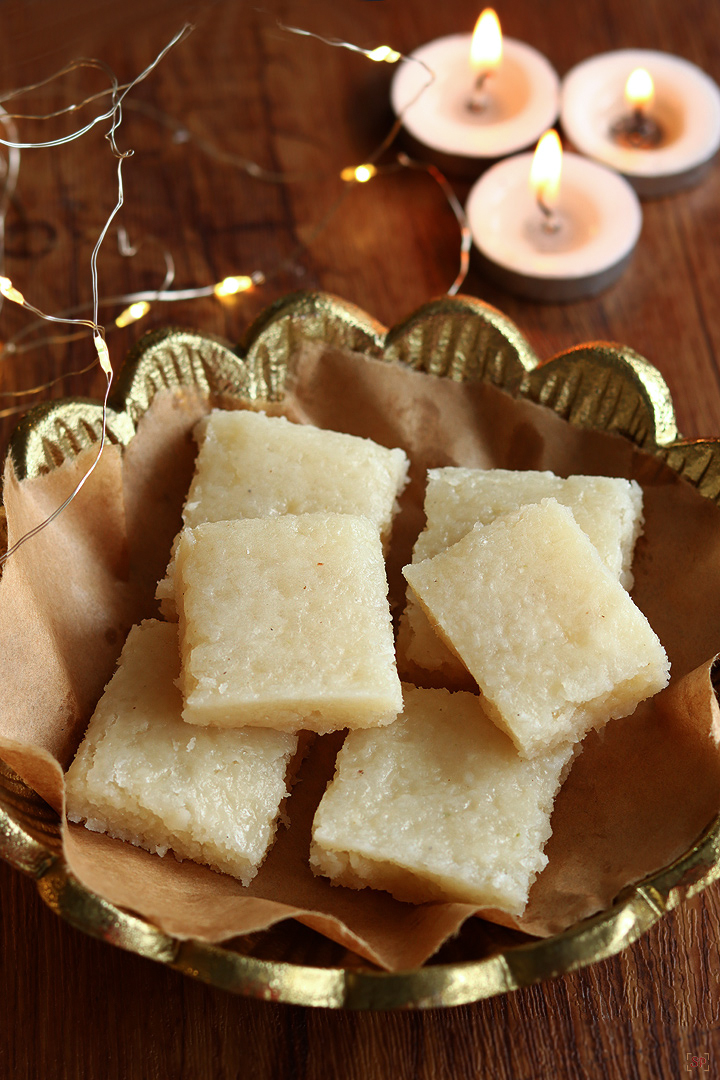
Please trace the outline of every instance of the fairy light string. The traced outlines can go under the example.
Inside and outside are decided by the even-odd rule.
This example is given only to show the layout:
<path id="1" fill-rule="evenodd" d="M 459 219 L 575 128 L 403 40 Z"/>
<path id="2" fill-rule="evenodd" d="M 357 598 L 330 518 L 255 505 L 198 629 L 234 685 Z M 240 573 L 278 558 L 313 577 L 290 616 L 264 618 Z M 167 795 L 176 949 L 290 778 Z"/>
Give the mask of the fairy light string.
<path id="1" fill-rule="evenodd" d="M 90 262 L 92 300 L 51 316 L 25 300 L 9 278 L 0 275 L 0 297 L 15 303 L 36 316 L 35 320 L 12 336 L 0 347 L 0 360 L 51 344 L 64 344 L 90 332 L 97 358 L 89 365 L 29 389 L 0 392 L 0 397 L 16 398 L 48 390 L 68 376 L 84 374 L 98 363 L 106 378 L 98 454 L 69 496 L 50 516 L 16 542 L 0 559 L 0 565 L 23 544 L 57 518 L 71 503 L 96 469 L 105 445 L 107 433 L 107 406 L 114 373 L 99 313 L 101 307 L 125 305 L 114 320 L 114 327 L 123 328 L 145 317 L 153 304 L 214 297 L 220 300 L 256 288 L 294 264 L 333 218 L 353 187 L 387 173 L 406 168 L 425 171 L 439 184 L 460 228 L 460 268 L 447 294 L 457 293 L 467 273 L 471 237 L 464 212 L 449 183 L 438 169 L 399 153 L 393 163 L 379 164 L 400 131 L 404 114 L 399 115 L 383 139 L 361 164 L 344 168 L 338 173 L 344 187 L 304 240 L 289 255 L 270 268 L 226 277 L 213 284 L 187 288 L 174 288 L 175 268 L 171 253 L 164 250 L 165 275 L 160 287 L 102 299 L 99 294 L 97 265 L 100 251 L 114 220 L 124 203 L 123 164 L 134 152 L 119 149 L 116 135 L 122 123 L 124 105 L 170 130 L 176 143 L 193 143 L 205 156 L 241 171 L 259 181 L 278 184 L 295 183 L 328 173 L 283 173 L 265 169 L 257 163 L 219 147 L 188 129 L 184 123 L 147 104 L 125 99 L 194 28 L 186 23 L 133 81 L 121 84 L 103 61 L 79 59 L 41 81 L 0 95 L 0 124 L 6 134 L 0 140 L 7 153 L 7 162 L 0 160 L 0 271 L 4 265 L 4 233 L 7 210 L 17 186 L 21 150 L 58 148 L 84 136 L 105 120 L 110 122 L 106 137 L 116 163 L 117 198 L 93 246 Z M 8 112 L 4 105 L 83 68 L 99 71 L 108 79 L 109 86 L 50 113 L 22 113 Z M 377 63 L 419 62 L 428 75 L 408 109 L 436 78 L 424 63 L 384 45 L 369 49 L 275 21 L 278 28 L 287 33 L 315 39 L 328 46 L 347 49 Z M 106 101 L 99 112 L 67 135 L 29 143 L 18 138 L 16 122 L 54 120 Z M 47 322 L 79 328 L 69 333 L 26 340 Z M 133 258 L 140 247 L 130 244 L 126 230 L 118 228 L 118 250 L 122 257 Z M 23 411 L 24 405 L 14 405 L 0 412 L 2 417 Z M 90 310 L 91 318 L 78 317 Z"/>
<path id="2" fill-rule="evenodd" d="M 111 301 L 127 304 L 116 318 L 115 326 L 124 327 L 148 315 L 151 303 L 193 300 L 213 296 L 221 299 L 254 288 L 290 267 L 324 229 L 346 198 L 347 192 L 342 192 L 303 242 L 278 264 L 267 271 L 256 270 L 249 274 L 230 276 L 211 286 L 170 290 L 167 277 L 159 289 L 126 294 Z M 51 119 L 74 112 L 111 94 L 114 105 L 69 135 L 40 143 L 15 143 L 19 147 L 46 147 L 68 142 L 83 135 L 104 118 L 112 118 L 112 126 L 108 136 L 115 151 L 114 134 L 122 118 L 121 108 L 128 92 L 146 77 L 168 51 L 193 29 L 186 24 L 141 75 L 130 83 L 120 85 L 104 63 L 94 60 L 76 60 L 45 80 L 0 96 L 0 101 L 7 101 L 47 85 L 56 79 L 84 67 L 105 71 L 111 81 L 111 88 L 87 96 L 79 102 L 47 113 L 12 114 L 13 119 Z M 230 154 L 187 129 L 184 124 L 152 106 L 129 100 L 127 107 L 143 113 L 171 130 L 178 141 L 194 142 L 202 152 L 214 159 L 244 171 L 251 177 L 271 183 L 291 183 L 325 174 L 272 172 L 245 158 Z M 366 49 L 340 39 L 328 37 L 275 20 L 278 28 L 287 33 L 315 39 L 328 46 L 347 49 L 376 62 L 418 62 L 427 73 L 427 80 L 406 107 L 410 107 L 435 79 L 434 74 L 423 61 L 406 56 L 386 45 Z M 379 173 L 374 164 L 396 138 L 402 122 L 401 114 L 386 136 L 368 157 L 367 163 L 342 169 L 340 176 L 346 183 L 363 182 Z M 36 323 L 8 339 L 0 350 L 0 357 L 48 344 L 74 340 L 76 335 L 37 339 L 30 345 L 16 347 L 19 339 L 35 329 L 43 316 Z M 118 166 L 118 203 L 108 219 L 94 251 L 91 266 L 93 278 L 93 321 L 97 323 L 96 261 L 100 245 L 113 218 L 123 204 L 121 159 Z M 120 249 L 123 254 L 133 254 L 127 247 L 121 238 Z M 75 312 L 88 310 L 87 305 L 77 305 Z M 9 145 L 9 140 L 0 140 L 0 144 Z M 166 261 L 171 262 L 171 256 L 165 252 Z"/>
<path id="3" fill-rule="evenodd" d="M 120 151 L 117 145 L 116 134 L 122 122 L 122 101 L 128 91 L 146 78 L 163 58 L 189 31 L 190 27 L 186 24 L 132 83 L 121 89 L 112 71 L 105 65 L 98 62 L 97 66 L 108 73 L 112 89 L 112 108 L 72 134 L 57 140 L 50 140 L 40 143 L 25 143 L 12 139 L 0 139 L 0 145 L 6 146 L 10 152 L 31 148 L 44 148 L 60 145 L 80 137 L 103 119 L 111 118 L 110 128 L 106 135 L 113 156 L 117 158 L 117 199 L 97 239 L 91 255 L 92 307 L 92 320 L 47 315 L 26 301 L 22 294 L 6 276 L 0 276 L 0 294 L 6 299 L 30 311 L 44 321 L 84 326 L 90 328 L 99 364 L 106 378 L 106 385 L 102 405 L 101 433 L 96 456 L 67 498 L 47 517 L 35 527 L 24 534 L 0 557 L 0 567 L 24 544 L 55 521 L 78 495 L 97 467 L 104 451 L 107 435 L 107 413 L 109 396 L 113 380 L 113 370 L 103 328 L 98 322 L 99 302 L 97 263 L 99 252 L 112 222 L 123 204 L 124 198 L 122 163 L 133 151 Z M 13 176 L 16 180 L 19 167 L 19 159 Z M 10 176 L 10 162 L 13 158 L 9 155 L 7 172 Z M 4 193 L 7 199 L 7 182 Z"/>

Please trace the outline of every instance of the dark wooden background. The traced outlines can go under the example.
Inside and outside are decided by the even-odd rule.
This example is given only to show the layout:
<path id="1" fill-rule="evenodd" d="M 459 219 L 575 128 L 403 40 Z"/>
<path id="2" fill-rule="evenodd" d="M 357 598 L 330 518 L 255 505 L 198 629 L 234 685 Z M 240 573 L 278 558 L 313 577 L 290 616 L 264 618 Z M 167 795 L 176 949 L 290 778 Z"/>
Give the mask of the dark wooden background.
<path id="1" fill-rule="evenodd" d="M 336 292 L 389 325 L 447 289 L 457 272 L 457 226 L 438 187 L 426 176 L 403 171 L 354 188 L 306 250 L 298 252 L 342 191 L 339 170 L 364 159 L 389 129 L 388 86 L 392 68 L 280 29 L 277 20 L 370 48 L 385 43 L 405 52 L 438 35 L 471 29 L 479 10 L 468 0 L 347 0 L 186 3 L 161 0 L 5 0 L 0 6 L 0 89 L 5 91 L 42 79 L 77 56 L 96 56 L 111 64 L 121 81 L 136 76 L 189 15 L 197 28 L 130 97 L 118 145 L 136 150 L 125 166 L 126 204 L 118 220 L 139 252 L 131 259 L 118 253 L 117 232 L 110 233 L 100 259 L 101 296 L 159 285 L 166 251 L 175 259 L 177 287 L 203 286 L 232 273 L 273 272 L 265 286 L 222 304 L 213 299 L 155 307 L 142 324 L 107 337 L 115 365 L 143 329 L 172 322 L 239 339 L 250 320 L 270 301 L 300 287 Z M 720 888 L 713 888 L 669 917 L 626 953 L 587 970 L 539 987 L 456 1010 L 409 1014 L 343 1014 L 244 1001 L 77 934 L 44 909 L 29 881 L 0 864 L 0 1077 L 225 1080 L 236 1077 L 425 1080 L 440 1078 L 677 1077 L 688 1075 L 687 1055 L 710 1053 L 710 1074 L 720 1071 L 720 953 Z M 641 243 L 623 280 L 599 299 L 547 307 L 510 298 L 472 270 L 463 291 L 495 303 L 517 322 L 542 357 L 594 338 L 628 343 L 658 366 L 672 389 L 681 430 L 688 436 L 720 433 L 720 314 L 716 298 L 720 279 L 720 166 L 715 167 L 700 188 L 646 204 Z M 8 212 L 6 272 L 33 304 L 52 313 L 90 299 L 89 254 L 115 198 L 115 166 L 101 128 L 61 149 L 23 151 L 17 196 Z M 498 7 L 505 33 L 531 42 L 548 56 L 561 74 L 591 54 L 618 47 L 656 48 L 681 54 L 720 80 L 720 5 L 703 0 L 585 0 L 514 0 Z M 87 339 L 2 358 L 0 392 L 6 394 L 63 376 L 49 394 L 98 396 L 104 384 L 98 370 L 78 376 L 94 355 Z M 52 111 L 103 86 L 99 75 L 73 71 L 65 80 L 19 101 L 23 112 Z M 274 184 L 254 180 L 230 161 L 206 155 L 197 140 L 177 141 L 157 110 L 224 154 L 253 160 L 266 169 L 304 174 L 298 182 Z M 36 141 L 72 130 L 75 118 L 21 125 L 23 141 Z M 0 317 L 1 341 L 28 324 L 27 315 L 6 305 Z M 118 308 L 102 310 L 109 324 Z M 14 421 L 5 420 L 3 446 Z"/>

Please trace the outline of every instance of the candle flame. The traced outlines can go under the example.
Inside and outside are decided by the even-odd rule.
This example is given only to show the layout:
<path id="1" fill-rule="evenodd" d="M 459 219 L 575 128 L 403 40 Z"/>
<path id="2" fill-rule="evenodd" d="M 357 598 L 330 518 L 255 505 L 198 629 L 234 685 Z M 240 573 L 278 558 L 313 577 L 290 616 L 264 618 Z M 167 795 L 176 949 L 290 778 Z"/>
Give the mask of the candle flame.
<path id="1" fill-rule="evenodd" d="M 643 68 L 637 68 L 628 77 L 625 88 L 625 100 L 632 109 L 642 109 L 650 105 L 654 97 L 654 84 L 649 72 Z"/>
<path id="2" fill-rule="evenodd" d="M 473 69 L 478 73 L 487 74 L 495 70 L 502 61 L 502 34 L 500 24 L 495 11 L 490 8 L 483 10 L 477 21 L 472 37 L 470 55 L 470 62 Z"/>
<path id="3" fill-rule="evenodd" d="M 530 184 L 537 200 L 548 212 L 556 206 L 559 192 L 562 166 L 562 148 L 558 134 L 555 130 L 548 130 L 539 141 L 533 158 L 530 175 Z"/>

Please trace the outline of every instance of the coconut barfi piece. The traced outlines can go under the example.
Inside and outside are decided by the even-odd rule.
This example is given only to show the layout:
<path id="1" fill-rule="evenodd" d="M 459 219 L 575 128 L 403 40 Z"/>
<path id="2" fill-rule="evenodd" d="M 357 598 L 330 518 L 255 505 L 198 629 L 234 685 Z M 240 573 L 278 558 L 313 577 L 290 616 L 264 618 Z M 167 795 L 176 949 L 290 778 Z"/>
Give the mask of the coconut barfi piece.
<path id="1" fill-rule="evenodd" d="M 215 410 L 197 426 L 195 433 L 200 445 L 195 472 L 183 512 L 183 525 L 191 528 L 203 523 L 234 519 L 320 512 L 334 512 L 365 516 L 375 524 L 387 546 L 398 496 L 407 483 L 408 458 L 400 448 L 388 449 L 368 439 L 290 422 L 283 417 L 270 417 L 260 412 Z M 174 574 L 172 560 L 165 578 L 159 583 L 156 595 L 167 618 L 174 618 Z"/>
<path id="2" fill-rule="evenodd" d="M 580 527 L 587 535 L 608 567 L 629 592 L 633 586 L 632 561 L 635 543 L 642 530 L 642 490 L 637 482 L 620 478 L 575 475 L 562 479 L 551 472 L 492 470 L 447 467 L 429 470 L 425 501 L 426 526 L 416 542 L 412 559 L 414 563 L 433 557 L 461 539 L 478 523 L 486 525 L 504 514 L 551 496 L 570 509 Z M 437 636 L 422 610 L 410 594 L 401 625 L 400 648 L 408 660 L 430 671 L 440 670 L 455 685 L 468 677 L 464 667 Z"/>
<path id="3" fill-rule="evenodd" d="M 170 849 L 181 859 L 187 858 L 233 875 L 246 886 L 256 874 L 273 841 L 282 800 L 287 796 L 286 772 L 297 747 L 297 736 L 266 729 L 233 730 L 201 729 L 185 724 L 181 718 L 182 698 L 176 684 L 180 666 L 176 625 L 150 620 L 131 629 L 115 673 L 97 707 L 80 748 L 66 776 L 68 819 L 163 856 Z"/>
<path id="4" fill-rule="evenodd" d="M 318 732 L 391 723 L 403 705 L 396 665 L 383 554 L 377 527 L 366 518 L 339 514 L 311 514 L 204 524 L 183 533 L 177 552 L 177 577 L 182 665 L 181 686 L 185 701 L 183 716 L 189 723 L 228 726 L 264 725 L 295 731 L 302 729 Z"/>
<path id="5" fill-rule="evenodd" d="M 395 723 L 380 730 L 350 732 L 338 756 L 335 775 L 318 808 L 313 824 L 310 865 L 314 873 L 329 877 L 333 883 L 358 889 L 366 886 L 387 891 L 400 900 L 416 903 L 433 900 L 466 902 L 516 915 L 523 911 L 532 882 L 548 861 L 543 849 L 551 833 L 550 818 L 554 799 L 574 750 L 566 745 L 529 760 L 521 758 L 511 740 L 490 721 L 476 694 L 420 689 L 404 685 L 404 711 Z"/>
<path id="6" fill-rule="evenodd" d="M 445 552 L 404 569 L 405 577 L 430 619 L 479 684 L 491 718 L 510 735 L 523 755 L 531 755 L 560 742 L 582 739 L 588 729 L 601 727 L 608 719 L 630 714 L 639 702 L 661 690 L 668 682 L 670 664 L 648 621 L 610 571 L 568 508 L 549 498 L 475 529 Z"/>

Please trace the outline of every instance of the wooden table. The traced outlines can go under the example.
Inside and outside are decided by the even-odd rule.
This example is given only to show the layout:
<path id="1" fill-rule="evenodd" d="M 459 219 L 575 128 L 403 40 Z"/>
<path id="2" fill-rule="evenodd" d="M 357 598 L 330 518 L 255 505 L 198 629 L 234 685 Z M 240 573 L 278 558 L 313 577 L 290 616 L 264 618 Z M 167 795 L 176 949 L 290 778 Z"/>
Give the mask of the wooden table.
<path id="1" fill-rule="evenodd" d="M 337 292 L 389 325 L 447 289 L 455 277 L 459 253 L 457 225 L 440 190 L 427 175 L 403 170 L 354 187 L 316 236 L 315 231 L 341 192 L 340 169 L 364 161 L 389 128 L 389 66 L 284 30 L 278 21 L 371 48 L 384 42 L 404 51 L 442 34 L 471 29 L 478 10 L 467 0 L 444 5 L 423 0 L 356 0 L 343 6 L 326 0 L 267 0 L 261 9 L 232 0 L 206 4 L 144 0 L 41 0 L 34 4 L 6 0 L 0 11 L 2 89 L 37 82 L 79 55 L 102 57 L 125 82 L 146 67 L 189 14 L 197 27 L 129 97 L 117 143 L 136 152 L 125 164 L 125 206 L 119 218 L 135 256 L 119 254 L 116 229 L 109 234 L 100 257 L 100 297 L 158 287 L 171 254 L 178 287 L 193 287 L 262 269 L 267 284 L 222 303 L 213 298 L 153 307 L 143 322 L 107 337 L 115 363 L 146 328 L 171 322 L 238 339 L 251 319 L 269 302 L 298 287 Z M 720 1068 L 720 888 L 712 888 L 663 921 L 631 950 L 570 977 L 456 1010 L 408 1014 L 348 1014 L 258 1003 L 228 996 L 73 931 L 42 907 L 31 883 L 2 864 L 0 868 L 0 1076 L 11 1078 L 193 1078 L 386 1078 L 679 1077 L 698 1071 L 686 1055 L 710 1054 L 710 1073 Z M 696 190 L 644 204 L 645 222 L 639 247 L 623 280 L 600 298 L 563 306 L 526 303 L 497 290 L 472 268 L 463 291 L 494 303 L 515 320 L 542 358 L 588 339 L 626 342 L 658 366 L 671 388 L 681 429 L 688 436 L 720 432 L 720 313 L 716 299 L 720 270 L 720 169 L 716 167 Z M 101 125 L 84 139 L 56 149 L 23 151 L 17 193 L 8 212 L 6 270 L 32 303 L 50 313 L 90 300 L 90 252 L 116 197 L 115 168 Z M 678 52 L 720 80 L 720 8 L 703 0 L 651 0 L 636 6 L 621 0 L 514 2 L 499 12 L 506 34 L 534 43 L 562 73 L 592 53 L 633 46 Z M 3 357 L 2 390 L 15 390 L 60 378 L 43 396 L 102 393 L 100 369 L 75 376 L 94 356 L 89 338 Z M 21 100 L 17 112 L 53 111 L 103 86 L 100 75 L 75 71 L 46 90 Z M 73 116 L 65 121 L 22 124 L 21 137 L 33 142 L 72 130 Z M 303 174 L 294 182 L 260 182 L 237 165 L 246 158 L 271 171 Z M 3 340 L 29 323 L 27 315 L 6 304 L 0 329 Z M 123 305 L 101 311 L 109 325 Z"/>

